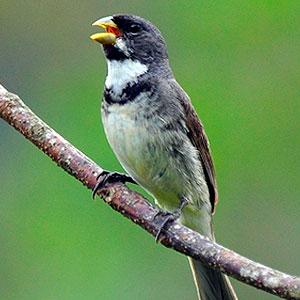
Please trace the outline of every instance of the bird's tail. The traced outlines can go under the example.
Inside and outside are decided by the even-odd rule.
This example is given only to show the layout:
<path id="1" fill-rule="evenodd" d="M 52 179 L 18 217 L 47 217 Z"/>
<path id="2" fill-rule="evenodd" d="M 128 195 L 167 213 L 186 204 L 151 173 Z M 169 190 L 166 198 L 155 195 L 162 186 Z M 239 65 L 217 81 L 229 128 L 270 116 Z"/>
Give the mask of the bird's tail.
<path id="1" fill-rule="evenodd" d="M 207 267 L 200 262 L 189 258 L 190 265 L 192 270 L 198 294 L 199 300 L 238 300 L 238 299 L 235 293 L 227 276 L 208 267 Z"/>

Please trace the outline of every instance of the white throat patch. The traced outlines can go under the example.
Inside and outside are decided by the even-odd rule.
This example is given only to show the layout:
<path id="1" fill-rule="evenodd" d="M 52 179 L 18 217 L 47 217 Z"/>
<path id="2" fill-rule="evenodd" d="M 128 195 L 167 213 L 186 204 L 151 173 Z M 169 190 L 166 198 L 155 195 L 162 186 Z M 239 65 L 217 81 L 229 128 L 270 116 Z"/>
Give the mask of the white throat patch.
<path id="1" fill-rule="evenodd" d="M 137 82 L 137 77 L 147 72 L 148 68 L 147 66 L 143 64 L 136 60 L 126 59 L 121 61 L 113 60 L 108 60 L 107 62 L 108 68 L 108 72 L 105 83 L 106 88 L 112 89 L 113 93 L 116 95 L 120 94 L 125 87 L 129 82 L 133 84 Z"/>

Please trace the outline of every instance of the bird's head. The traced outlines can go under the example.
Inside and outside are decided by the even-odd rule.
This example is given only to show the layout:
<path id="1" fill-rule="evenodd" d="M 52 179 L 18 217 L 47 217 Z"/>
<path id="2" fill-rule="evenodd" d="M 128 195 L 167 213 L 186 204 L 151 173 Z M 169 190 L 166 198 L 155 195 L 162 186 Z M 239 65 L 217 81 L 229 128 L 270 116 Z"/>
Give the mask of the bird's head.
<path id="1" fill-rule="evenodd" d="M 161 33 L 153 24 L 148 21 L 137 16 L 129 15 L 119 15 L 121 14 L 107 17 L 101 18 L 92 24 L 94 26 L 99 26 L 105 29 L 107 32 L 93 34 L 90 38 L 102 44 L 107 60 L 118 60 L 120 61 L 130 59 L 149 66 L 153 64 L 161 63 L 168 60 L 166 45 Z"/>

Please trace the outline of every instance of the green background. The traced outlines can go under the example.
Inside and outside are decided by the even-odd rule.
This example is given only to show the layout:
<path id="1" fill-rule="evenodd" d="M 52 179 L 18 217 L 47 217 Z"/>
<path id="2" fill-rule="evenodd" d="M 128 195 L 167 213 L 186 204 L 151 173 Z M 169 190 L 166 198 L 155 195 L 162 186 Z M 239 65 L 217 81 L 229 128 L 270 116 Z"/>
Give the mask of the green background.
<path id="1" fill-rule="evenodd" d="M 300 160 L 299 156 L 300 134 L 299 116 L 300 108 L 300 0 L 290 1 L 174 1 L 12 1 L 0 1 L 0 82 L 9 90 L 16 93 L 45 121 L 76 146 L 107 170 L 122 170 L 105 139 L 99 116 L 99 107 L 106 71 L 106 64 L 100 45 L 90 40 L 88 36 L 98 30 L 89 25 L 100 17 L 116 13 L 133 13 L 149 19 L 160 28 L 167 42 L 171 65 L 177 79 L 189 94 L 204 124 L 210 139 L 217 171 L 220 199 L 215 217 L 216 234 L 218 242 L 256 261 L 294 275 L 300 275 L 300 225 L 299 182 Z M 0 299 L 10 300 L 57 299 L 188 300 L 197 298 L 186 259 L 181 255 L 156 244 L 151 236 L 111 209 L 99 199 L 92 201 L 90 191 L 60 169 L 47 157 L 0 119 Z M 241 300 L 277 298 L 233 280 L 233 284 Z"/>

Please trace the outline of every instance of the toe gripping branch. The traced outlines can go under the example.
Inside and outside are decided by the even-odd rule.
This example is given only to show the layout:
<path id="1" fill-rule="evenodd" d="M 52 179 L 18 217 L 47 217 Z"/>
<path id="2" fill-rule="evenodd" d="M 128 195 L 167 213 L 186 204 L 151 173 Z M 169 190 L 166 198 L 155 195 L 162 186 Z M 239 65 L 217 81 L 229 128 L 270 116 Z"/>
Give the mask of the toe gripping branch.
<path id="1" fill-rule="evenodd" d="M 134 179 L 129 176 L 128 175 L 116 172 L 103 171 L 103 172 L 98 175 L 97 178 L 97 182 L 92 192 L 92 197 L 94 200 L 96 195 L 98 191 L 98 190 L 102 189 L 105 185 L 109 183 L 113 183 L 120 182 L 124 184 L 127 182 L 135 184 L 137 184 L 134 180 Z"/>
<path id="2" fill-rule="evenodd" d="M 156 235 L 155 240 L 158 244 L 161 233 L 166 229 L 166 226 L 167 224 L 177 220 L 181 215 L 183 209 L 188 203 L 188 202 L 187 198 L 183 196 L 180 200 L 180 207 L 174 211 L 173 212 L 165 211 L 159 211 L 154 217 L 154 219 L 158 218 L 162 219 L 162 223 L 159 225 L 160 227 Z"/>
<path id="3" fill-rule="evenodd" d="M 179 208 L 172 212 L 166 211 L 160 211 L 152 218 L 157 222 L 159 227 L 158 231 L 156 235 L 155 241 L 158 242 L 161 234 L 166 228 L 167 224 L 177 220 L 181 215 L 183 209 L 188 203 L 187 198 L 183 196 L 180 200 L 180 204 Z M 94 200 L 97 192 L 103 188 L 106 184 L 120 182 L 124 184 L 127 182 L 137 184 L 135 180 L 128 175 L 116 172 L 104 171 L 97 176 L 97 182 L 93 190 L 92 196 Z"/>

